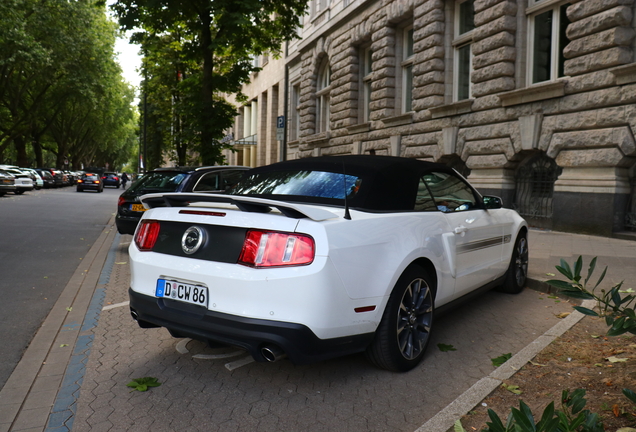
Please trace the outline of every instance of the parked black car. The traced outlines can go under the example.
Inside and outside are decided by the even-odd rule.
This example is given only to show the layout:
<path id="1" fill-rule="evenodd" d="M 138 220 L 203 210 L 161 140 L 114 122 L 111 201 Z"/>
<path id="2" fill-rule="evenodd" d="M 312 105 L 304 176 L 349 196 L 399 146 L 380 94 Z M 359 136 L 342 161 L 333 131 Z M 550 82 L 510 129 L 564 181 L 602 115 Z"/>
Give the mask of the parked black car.
<path id="1" fill-rule="evenodd" d="M 56 183 L 54 177 L 49 170 L 45 169 L 38 168 L 34 170 L 39 174 L 42 179 L 44 184 L 44 188 L 52 188 L 56 187 Z"/>
<path id="2" fill-rule="evenodd" d="M 84 173 L 77 181 L 77 192 L 82 192 L 85 190 L 94 190 L 98 192 L 103 192 L 104 184 L 99 174 L 93 173 Z"/>
<path id="3" fill-rule="evenodd" d="M 102 180 L 104 184 L 104 186 L 113 186 L 117 188 L 120 188 L 121 184 L 121 180 L 117 173 L 111 172 L 104 172 L 102 176 Z"/>
<path id="4" fill-rule="evenodd" d="M 139 200 L 140 196 L 151 193 L 174 192 L 202 192 L 223 193 L 230 187 L 235 185 L 249 168 L 241 166 L 209 166 L 207 167 L 184 167 L 162 168 L 156 169 L 147 173 L 140 179 L 136 181 L 124 192 L 119 196 L 116 220 L 117 229 L 120 234 L 134 234 L 137 224 L 145 209 Z"/>

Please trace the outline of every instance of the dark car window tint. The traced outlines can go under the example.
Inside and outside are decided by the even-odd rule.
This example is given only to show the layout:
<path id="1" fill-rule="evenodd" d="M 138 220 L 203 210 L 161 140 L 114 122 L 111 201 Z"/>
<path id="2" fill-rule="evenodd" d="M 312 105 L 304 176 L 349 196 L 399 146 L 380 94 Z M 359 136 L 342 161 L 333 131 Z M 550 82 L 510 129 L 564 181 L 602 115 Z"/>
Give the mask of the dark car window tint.
<path id="1" fill-rule="evenodd" d="M 476 208 L 476 201 L 472 189 L 465 183 L 457 177 L 447 173 L 438 172 L 434 172 L 422 176 L 433 196 L 438 209 L 443 212 L 464 211 Z"/>
<path id="2" fill-rule="evenodd" d="M 213 173 L 208 173 L 201 177 L 193 189 L 193 191 L 217 191 L 223 189 L 219 185 L 219 174 L 215 172 L 211 172 Z"/>
<path id="3" fill-rule="evenodd" d="M 282 171 L 278 172 L 269 172 L 254 174 L 244 179 L 230 192 L 237 195 L 286 195 L 340 199 L 344 199 L 346 190 L 348 199 L 356 195 L 361 183 L 361 179 L 355 176 L 336 173 L 317 171 Z"/>
<path id="4" fill-rule="evenodd" d="M 231 170 L 233 171 L 225 171 L 221 173 L 222 189 L 227 191 L 227 189 L 235 186 L 242 178 L 246 171 L 244 170 L 235 170 L 237 171 Z"/>
<path id="5" fill-rule="evenodd" d="M 145 175 L 129 189 L 129 192 L 134 192 L 139 191 L 144 193 L 159 192 L 174 192 L 187 176 L 187 173 L 163 172 L 152 172 Z"/>
<path id="6" fill-rule="evenodd" d="M 414 210 L 419 211 L 437 211 L 438 209 L 433 199 L 428 188 L 425 183 L 424 179 L 420 179 L 419 183 L 416 197 Z"/>

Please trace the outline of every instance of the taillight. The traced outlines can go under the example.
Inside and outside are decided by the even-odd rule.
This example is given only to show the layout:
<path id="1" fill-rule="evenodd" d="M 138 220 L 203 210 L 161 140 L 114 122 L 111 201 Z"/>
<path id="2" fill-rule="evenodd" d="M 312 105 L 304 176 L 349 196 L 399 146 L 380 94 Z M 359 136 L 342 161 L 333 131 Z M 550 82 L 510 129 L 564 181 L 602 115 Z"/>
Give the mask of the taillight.
<path id="1" fill-rule="evenodd" d="M 159 221 L 153 220 L 142 220 L 136 231 L 134 240 L 136 245 L 140 251 L 148 251 L 152 250 L 157 240 L 160 229 L 160 225 Z"/>
<path id="2" fill-rule="evenodd" d="M 116 205 L 121 206 L 124 204 L 125 200 L 124 198 L 120 196 L 118 199 L 118 204 Z"/>
<path id="3" fill-rule="evenodd" d="M 276 232 L 253 230 L 248 230 L 245 239 L 242 251 L 239 260 L 239 264 L 260 268 L 261 267 L 296 266 L 309 264 L 313 261 L 315 254 L 315 243 L 312 237 L 301 234 Z"/>
<path id="4" fill-rule="evenodd" d="M 79 183 L 83 183 L 83 180 L 79 179 L 76 181 Z"/>

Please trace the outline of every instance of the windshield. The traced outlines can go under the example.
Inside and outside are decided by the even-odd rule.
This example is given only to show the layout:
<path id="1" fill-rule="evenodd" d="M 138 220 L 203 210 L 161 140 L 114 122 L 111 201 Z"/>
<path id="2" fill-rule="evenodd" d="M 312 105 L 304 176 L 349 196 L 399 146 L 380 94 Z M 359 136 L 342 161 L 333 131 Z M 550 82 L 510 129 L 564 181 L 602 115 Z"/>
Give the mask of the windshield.
<path id="1" fill-rule="evenodd" d="M 359 177 L 330 172 L 301 170 L 303 171 L 290 171 L 268 172 L 253 174 L 240 181 L 230 193 L 237 195 L 276 195 L 310 197 L 333 199 L 344 199 L 346 190 L 348 199 L 356 195 L 362 182 Z"/>
<path id="2" fill-rule="evenodd" d="M 136 182 L 129 188 L 129 192 L 140 192 L 144 193 L 157 192 L 174 192 L 187 176 L 187 174 L 182 172 L 152 172 L 143 176 L 140 180 Z"/>

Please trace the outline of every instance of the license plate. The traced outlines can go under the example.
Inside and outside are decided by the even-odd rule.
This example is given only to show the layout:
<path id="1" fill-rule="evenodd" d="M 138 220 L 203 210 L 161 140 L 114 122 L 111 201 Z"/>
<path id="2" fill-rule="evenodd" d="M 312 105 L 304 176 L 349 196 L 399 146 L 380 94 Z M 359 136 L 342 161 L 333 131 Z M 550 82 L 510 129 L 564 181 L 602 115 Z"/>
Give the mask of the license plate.
<path id="1" fill-rule="evenodd" d="M 146 208 L 142 205 L 144 204 L 133 204 L 131 205 L 131 209 L 132 211 L 141 212 L 146 211 Z"/>
<path id="2" fill-rule="evenodd" d="M 204 286 L 162 279 L 158 279 L 156 289 L 156 297 L 161 298 L 167 298 L 192 304 L 207 307 L 208 297 L 208 288 Z"/>

